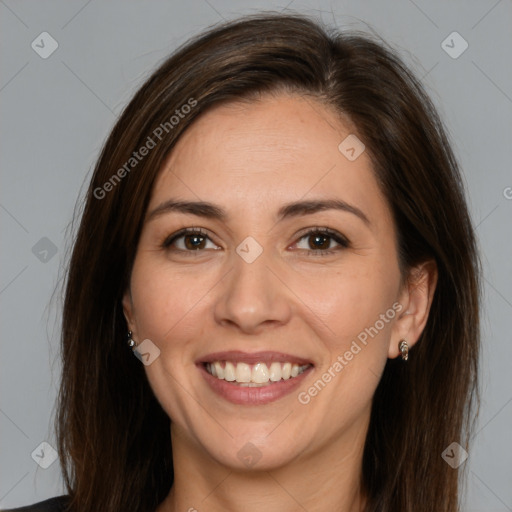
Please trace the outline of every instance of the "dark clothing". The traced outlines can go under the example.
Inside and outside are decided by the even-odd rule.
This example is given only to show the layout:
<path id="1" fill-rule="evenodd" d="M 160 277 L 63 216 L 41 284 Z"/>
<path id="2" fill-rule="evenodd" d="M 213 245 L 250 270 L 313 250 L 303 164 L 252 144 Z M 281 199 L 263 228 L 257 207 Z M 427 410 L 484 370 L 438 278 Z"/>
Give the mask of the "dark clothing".
<path id="1" fill-rule="evenodd" d="M 13 509 L 4 509 L 0 511 L 1 512 L 64 512 L 66 504 L 67 504 L 70 496 L 59 496 L 40 502 L 31 505 L 20 507 Z"/>

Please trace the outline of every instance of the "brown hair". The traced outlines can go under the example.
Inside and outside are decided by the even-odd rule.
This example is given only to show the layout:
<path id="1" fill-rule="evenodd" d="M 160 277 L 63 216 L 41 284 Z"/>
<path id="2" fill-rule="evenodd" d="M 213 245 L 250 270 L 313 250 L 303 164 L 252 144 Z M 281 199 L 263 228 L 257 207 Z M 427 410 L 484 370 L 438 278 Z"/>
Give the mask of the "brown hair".
<path id="1" fill-rule="evenodd" d="M 371 156 L 376 177 L 388 201 L 397 226 L 400 263 L 404 275 L 413 264 L 435 259 L 439 277 L 428 322 L 406 365 L 389 359 L 375 394 L 363 462 L 363 485 L 368 497 L 366 511 L 409 512 L 452 512 L 458 508 L 458 474 L 440 455 L 453 440 L 467 448 L 475 400 L 479 343 L 479 262 L 457 163 L 436 110 L 422 87 L 391 48 L 367 35 L 327 30 L 308 18 L 296 15 L 261 14 L 229 22 L 196 37 L 165 61 L 147 80 L 122 113 L 103 148 L 91 180 L 68 271 L 63 316 L 62 343 L 63 368 L 56 426 L 60 459 L 72 509 L 77 512 L 152 512 L 168 493 L 173 479 L 170 420 L 153 395 L 143 368 L 125 344 L 127 327 L 121 308 L 153 183 L 167 155 L 193 120 L 215 104 L 282 89 L 314 97 L 351 121 Z M 156 144 L 143 158 L 132 161 L 135 152 L 148 143 L 150 137 Z"/>

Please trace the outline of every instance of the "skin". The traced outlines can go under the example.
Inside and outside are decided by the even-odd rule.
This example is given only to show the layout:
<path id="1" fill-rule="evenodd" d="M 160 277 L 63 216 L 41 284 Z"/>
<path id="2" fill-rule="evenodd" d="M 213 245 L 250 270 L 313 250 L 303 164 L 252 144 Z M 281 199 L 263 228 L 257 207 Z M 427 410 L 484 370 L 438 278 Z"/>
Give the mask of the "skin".
<path id="1" fill-rule="evenodd" d="M 312 98 L 283 94 L 262 96 L 258 101 L 223 104 L 204 113 L 181 137 L 157 178 L 138 246 L 130 283 L 123 300 L 126 320 L 136 342 L 149 339 L 160 349 L 160 356 L 144 369 L 155 395 L 170 418 L 176 480 L 157 512 L 193 510 L 267 512 L 282 511 L 362 511 L 365 499 L 360 483 L 362 457 L 373 395 L 388 358 L 399 357 L 398 342 L 404 338 L 413 347 L 425 325 L 436 281 L 435 267 L 429 263 L 413 269 L 414 279 L 402 276 L 398 265 L 395 228 L 386 200 L 379 190 L 367 151 L 351 162 L 337 149 L 341 141 L 356 130 L 327 107 Z M 258 351 L 271 349 L 310 359 L 315 366 L 298 391 L 267 405 L 235 405 L 213 393 L 194 363 L 199 357 L 222 350 Z M 360 332 L 373 325 L 396 302 L 402 308 L 307 405 L 299 402 L 297 395 L 312 386 L 349 348 Z M 275 213 L 287 202 L 328 198 L 341 199 L 365 213 L 368 223 L 351 212 L 332 209 L 278 220 Z M 172 211 L 153 216 L 148 214 L 168 199 L 212 202 L 228 212 L 225 221 Z M 200 228 L 208 232 L 202 250 L 187 250 L 182 237 L 170 247 L 161 247 L 164 240 L 183 227 Z M 314 235 L 304 236 L 305 228 L 331 228 L 350 240 L 348 248 L 329 238 L 320 240 L 332 253 L 318 256 Z M 256 260 L 249 264 L 235 252 L 238 245 L 250 235 L 264 250 Z M 236 453 L 250 441 L 262 456 L 254 466 L 248 468 Z"/>

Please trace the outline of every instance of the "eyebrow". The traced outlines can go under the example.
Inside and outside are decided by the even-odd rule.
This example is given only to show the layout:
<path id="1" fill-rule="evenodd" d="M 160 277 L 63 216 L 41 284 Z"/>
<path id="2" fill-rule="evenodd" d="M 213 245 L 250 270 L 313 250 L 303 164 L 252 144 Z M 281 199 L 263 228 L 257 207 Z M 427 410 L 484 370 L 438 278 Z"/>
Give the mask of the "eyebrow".
<path id="1" fill-rule="evenodd" d="M 344 201 L 337 199 L 326 199 L 324 200 L 318 200 L 300 201 L 289 203 L 283 206 L 278 210 L 277 217 L 278 221 L 288 218 L 312 214 L 322 211 L 329 210 L 338 210 L 347 212 L 356 216 L 369 226 L 371 224 L 368 218 L 362 210 Z M 213 219 L 225 222 L 229 217 L 226 211 L 217 205 L 208 202 L 200 201 L 181 201 L 173 199 L 169 199 L 158 206 L 147 215 L 146 222 L 167 213 L 174 212 L 196 215 L 200 217 Z"/>

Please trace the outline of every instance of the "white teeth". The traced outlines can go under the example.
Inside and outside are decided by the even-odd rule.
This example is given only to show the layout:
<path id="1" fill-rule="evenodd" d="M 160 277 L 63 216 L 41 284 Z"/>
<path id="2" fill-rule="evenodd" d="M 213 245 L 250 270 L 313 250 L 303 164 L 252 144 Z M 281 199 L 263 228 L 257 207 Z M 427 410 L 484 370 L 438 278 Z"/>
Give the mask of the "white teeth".
<path id="1" fill-rule="evenodd" d="M 280 380 L 281 380 L 282 371 L 281 368 L 281 364 L 277 362 L 272 362 L 270 366 L 270 379 L 272 382 L 276 382 Z"/>
<path id="2" fill-rule="evenodd" d="M 246 383 L 251 382 L 251 368 L 248 364 L 244 363 L 238 363 L 236 367 L 236 381 L 242 383 Z"/>
<path id="3" fill-rule="evenodd" d="M 269 371 L 265 363 L 258 363 L 253 367 L 252 372 L 251 381 L 255 383 L 265 383 L 269 381 Z"/>
<path id="4" fill-rule="evenodd" d="M 221 365 L 220 362 L 215 362 L 214 365 L 210 365 L 214 368 L 214 371 L 212 371 L 212 375 L 216 376 L 220 379 L 224 379 L 224 369 Z"/>
<path id="5" fill-rule="evenodd" d="M 235 368 L 232 362 L 226 362 L 224 369 L 224 380 L 229 381 L 235 381 L 236 377 L 235 374 Z"/>
<path id="6" fill-rule="evenodd" d="M 213 376 L 221 380 L 225 380 L 229 382 L 236 382 L 243 386 L 253 387 L 279 381 L 296 377 L 307 369 L 310 365 L 308 364 L 300 366 L 289 362 L 284 363 L 276 362 L 272 362 L 269 368 L 265 362 L 259 362 L 252 366 L 243 362 L 235 363 L 227 361 L 223 364 L 220 360 L 215 362 L 206 364 L 207 371 Z"/>
<path id="7" fill-rule="evenodd" d="M 285 381 L 286 380 L 290 378 L 291 370 L 292 366 L 291 363 L 284 363 L 282 367 L 282 377 Z"/>

